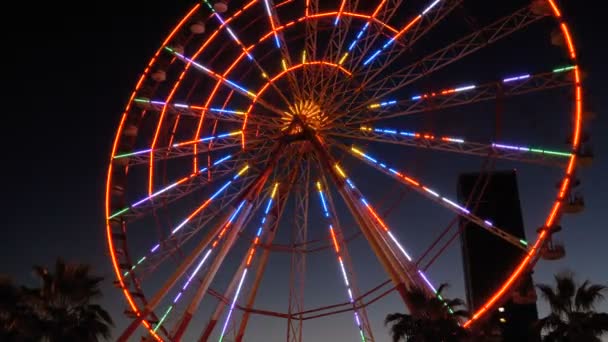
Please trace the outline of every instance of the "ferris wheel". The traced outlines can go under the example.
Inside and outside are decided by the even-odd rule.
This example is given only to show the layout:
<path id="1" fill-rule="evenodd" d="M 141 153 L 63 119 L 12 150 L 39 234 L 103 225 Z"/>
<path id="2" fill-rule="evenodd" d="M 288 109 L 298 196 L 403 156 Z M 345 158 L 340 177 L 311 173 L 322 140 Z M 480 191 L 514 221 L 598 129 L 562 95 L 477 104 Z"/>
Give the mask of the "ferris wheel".
<path id="1" fill-rule="evenodd" d="M 194 4 L 165 39 L 137 82 L 118 126 L 111 154 L 106 187 L 106 220 L 108 247 L 116 276 L 116 285 L 127 299 L 130 324 L 118 339 L 126 342 L 139 328 L 156 341 L 198 340 L 273 340 L 252 332 L 252 323 L 265 319 L 280 322 L 282 340 L 303 341 L 309 322 L 349 315 L 354 323 L 344 339 L 374 340 L 374 328 L 367 311 L 387 295 L 408 306 L 406 291 L 417 286 L 436 296 L 436 275 L 460 262 L 445 256 L 459 232 L 439 218 L 459 218 L 521 250 L 519 263 L 463 326 L 471 329 L 505 299 L 542 256 L 550 259 L 562 253 L 552 239 L 564 212 L 575 212 L 582 204 L 574 192 L 577 166 L 591 159 L 584 146 L 582 76 L 570 30 L 555 0 L 517 1 L 504 5 L 458 0 L 380 0 L 374 1 L 320 0 L 205 0 Z M 492 167 L 520 168 L 522 173 L 556 175 L 548 187 L 540 178 L 533 192 L 543 194 L 531 207 L 543 211 L 536 236 L 526 241 L 476 213 L 471 205 L 452 197 L 447 178 L 473 166 L 486 171 Z M 407 211 L 421 202 L 439 212 L 429 218 L 426 209 Z M 310 278 L 324 285 L 311 294 L 306 284 Z M 361 261 L 359 253 L 368 253 L 377 264 L 371 272 L 368 259 Z M 328 300 L 320 305 L 308 299 L 315 296 Z M 335 272 L 313 275 L 331 268 Z"/>

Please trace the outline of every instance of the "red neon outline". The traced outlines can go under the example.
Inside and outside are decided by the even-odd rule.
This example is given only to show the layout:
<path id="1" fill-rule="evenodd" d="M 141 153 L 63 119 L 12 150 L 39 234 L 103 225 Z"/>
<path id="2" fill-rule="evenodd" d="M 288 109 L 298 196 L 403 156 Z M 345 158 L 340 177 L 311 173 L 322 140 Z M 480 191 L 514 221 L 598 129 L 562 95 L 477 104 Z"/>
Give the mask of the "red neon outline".
<path id="1" fill-rule="evenodd" d="M 538 259 L 538 252 L 548 235 L 549 230 L 555 222 L 559 212 L 563 199 L 563 195 L 573 174 L 574 169 L 576 162 L 576 153 L 572 153 L 562 184 L 561 189 L 543 228 L 539 234 L 537 240 L 526 256 L 507 280 L 480 309 L 475 312 L 470 320 L 464 323 L 463 327 L 467 328 L 489 310 L 494 306 L 498 304 L 498 302 L 512 286 L 515 280 L 519 278 L 524 270 L 534 265 Z M 578 149 L 580 142 L 580 135 L 582 120 L 582 87 L 580 77 L 580 73 L 576 57 L 576 52 L 574 44 L 570 36 L 568 27 L 566 23 L 562 21 L 561 13 L 558 7 L 553 0 L 547 0 L 553 11 L 555 18 L 558 20 L 563 33 L 568 44 L 568 49 L 573 65 L 575 65 L 574 73 L 575 79 L 575 120 L 572 147 L 574 152 Z"/>
<path id="2" fill-rule="evenodd" d="M 105 203 L 106 225 L 106 236 L 113 268 L 119 282 L 121 288 L 130 307 L 137 316 L 141 315 L 139 309 L 131 295 L 127 290 L 123 277 L 120 271 L 119 264 L 115 251 L 110 222 L 110 195 L 112 172 L 112 161 L 116 153 L 122 130 L 128 114 L 136 95 L 148 74 L 151 68 L 167 43 L 174 37 L 177 32 L 194 13 L 200 6 L 200 4 L 196 4 L 181 20 L 170 33 L 161 46 L 156 52 L 149 62 L 146 68 L 140 77 L 133 91 L 122 115 L 113 144 L 106 182 L 106 199 Z M 153 330 L 148 322 L 144 319 L 142 323 L 156 340 L 163 341 Z"/>

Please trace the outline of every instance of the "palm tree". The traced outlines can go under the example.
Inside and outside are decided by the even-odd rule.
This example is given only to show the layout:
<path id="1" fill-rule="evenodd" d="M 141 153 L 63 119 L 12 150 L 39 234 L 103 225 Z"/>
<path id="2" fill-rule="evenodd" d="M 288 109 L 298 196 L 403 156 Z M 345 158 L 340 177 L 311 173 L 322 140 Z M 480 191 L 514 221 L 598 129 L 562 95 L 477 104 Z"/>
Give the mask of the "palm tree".
<path id="1" fill-rule="evenodd" d="M 550 305 L 551 313 L 546 317 L 539 320 L 537 327 L 546 333 L 542 341 L 551 342 L 572 342 L 577 341 L 600 342 L 603 334 L 608 332 L 608 313 L 595 313 L 595 305 L 604 298 L 604 292 L 608 289 L 605 285 L 592 284 L 587 280 L 578 287 L 571 272 L 563 272 L 555 276 L 555 288 L 541 284 L 537 286 L 542 296 Z"/>
<path id="2" fill-rule="evenodd" d="M 69 341 L 79 341 L 96 342 L 110 337 L 110 328 L 113 324 L 111 317 L 104 309 L 93 301 L 101 296 L 99 286 L 103 278 L 90 275 L 90 266 L 83 264 L 67 264 L 59 258 L 55 265 L 54 274 L 42 266 L 34 266 L 34 274 L 41 280 L 41 287 L 34 289 L 25 288 L 24 291 L 29 299 L 29 304 L 37 316 L 43 336 L 42 340 L 50 342 Z"/>
<path id="3" fill-rule="evenodd" d="M 10 278 L 6 276 L 0 275 L 0 341 L 38 341 L 40 338 L 40 329 L 38 322 L 34 313 L 29 306 L 30 301 L 25 294 L 23 289 L 15 286 Z"/>
<path id="4" fill-rule="evenodd" d="M 386 325 L 391 324 L 391 334 L 394 342 L 397 342 L 402 339 L 407 342 L 446 342 L 459 341 L 465 334 L 465 330 L 459 324 L 458 319 L 468 317 L 468 312 L 459 308 L 463 306 L 464 302 L 460 299 L 448 299 L 441 297 L 441 292 L 446 288 L 447 284 L 442 284 L 439 288 L 436 296 L 429 296 L 424 289 L 413 287 L 407 293 L 408 301 L 411 305 L 410 309 L 416 315 L 398 313 L 388 314 L 385 320 Z"/>

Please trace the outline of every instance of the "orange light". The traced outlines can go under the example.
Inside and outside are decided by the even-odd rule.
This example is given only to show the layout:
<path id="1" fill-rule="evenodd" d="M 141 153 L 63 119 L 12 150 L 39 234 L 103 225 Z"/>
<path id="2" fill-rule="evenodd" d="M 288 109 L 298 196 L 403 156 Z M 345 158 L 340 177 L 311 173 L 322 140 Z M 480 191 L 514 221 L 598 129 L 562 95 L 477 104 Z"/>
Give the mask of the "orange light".
<path id="1" fill-rule="evenodd" d="M 389 229 L 383 221 L 376 213 L 372 207 L 368 205 L 366 205 L 367 209 L 369 210 L 372 215 L 385 231 L 389 232 Z"/>
<path id="2" fill-rule="evenodd" d="M 562 22 L 561 27 L 562 31 L 566 39 L 570 55 L 571 58 L 574 59 L 576 58 L 576 55 L 574 47 L 570 34 L 569 30 L 566 24 Z"/>
<path id="3" fill-rule="evenodd" d="M 548 0 L 553 11 L 555 16 L 558 18 L 562 17 L 561 16 L 561 11 L 560 13 L 559 9 L 555 3 L 554 0 Z"/>
<path id="4" fill-rule="evenodd" d="M 330 232 L 333 242 L 336 253 L 339 253 L 340 251 L 339 245 L 336 238 L 333 228 L 330 228 Z"/>
<path id="5" fill-rule="evenodd" d="M 375 10 L 371 16 L 373 18 L 375 18 L 378 13 L 379 13 L 381 9 L 387 1 L 388 0 L 382 0 L 382 1 Z"/>
<path id="6" fill-rule="evenodd" d="M 395 35 L 393 39 L 395 40 L 405 33 L 416 23 L 420 20 L 421 20 L 422 17 L 423 16 L 419 15 L 416 17 L 409 23 L 400 31 Z"/>

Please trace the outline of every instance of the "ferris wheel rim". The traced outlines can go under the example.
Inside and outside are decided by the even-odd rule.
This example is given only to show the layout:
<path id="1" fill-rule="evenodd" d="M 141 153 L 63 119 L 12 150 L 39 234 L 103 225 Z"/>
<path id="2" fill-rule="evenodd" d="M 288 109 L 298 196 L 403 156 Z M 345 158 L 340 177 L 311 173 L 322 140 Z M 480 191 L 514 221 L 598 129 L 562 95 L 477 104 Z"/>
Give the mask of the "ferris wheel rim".
<path id="1" fill-rule="evenodd" d="M 558 199 L 554 204 L 543 229 L 539 231 L 536 241 L 526 256 L 511 275 L 500 290 L 477 312 L 473 316 L 471 320 L 465 323 L 465 327 L 470 325 L 498 302 L 506 292 L 521 275 L 525 271 L 532 268 L 538 260 L 540 248 L 548 237 L 555 221 L 559 214 L 563 197 L 575 168 L 577 157 L 576 153 L 572 153 L 566 171 L 566 175 L 562 181 L 559 195 L 562 199 Z M 128 102 L 125 112 L 122 116 L 112 150 L 106 186 L 106 225 L 107 237 L 114 270 L 121 285 L 126 298 L 135 313 L 139 309 L 126 289 L 119 268 L 110 227 L 110 219 L 112 215 L 109 205 L 111 186 L 112 162 L 115 157 L 120 136 L 129 108 L 135 105 L 135 97 L 142 82 L 150 73 L 150 68 L 154 63 L 155 58 L 161 53 L 176 32 L 185 24 L 188 19 L 201 5 L 194 6 L 180 22 L 162 45 L 148 65 Z M 572 144 L 573 151 L 578 150 L 581 129 L 582 105 L 582 90 L 580 70 L 577 61 L 577 54 L 567 25 L 558 7 L 553 0 L 546 0 L 550 5 L 554 16 L 558 21 L 568 45 L 568 49 L 574 66 L 573 72 L 575 76 L 575 95 L 576 99 L 574 137 Z M 257 0 L 252 0 L 248 6 L 254 4 Z M 342 15 L 348 16 L 350 12 L 343 12 Z M 246 131 L 246 121 L 242 130 Z M 216 95 L 212 95 L 208 97 L 211 99 Z M 151 328 L 147 327 L 151 332 Z"/>

